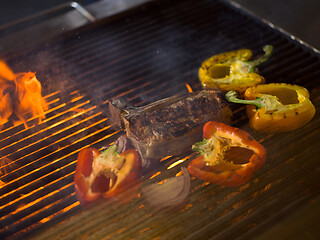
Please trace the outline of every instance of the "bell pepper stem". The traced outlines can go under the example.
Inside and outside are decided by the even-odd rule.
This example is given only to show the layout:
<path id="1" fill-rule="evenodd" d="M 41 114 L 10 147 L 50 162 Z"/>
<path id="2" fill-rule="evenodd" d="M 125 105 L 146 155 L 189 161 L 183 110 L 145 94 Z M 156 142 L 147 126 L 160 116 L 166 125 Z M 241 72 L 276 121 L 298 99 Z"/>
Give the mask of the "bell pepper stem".
<path id="1" fill-rule="evenodd" d="M 116 150 L 118 150 L 118 146 L 114 144 L 112 145 L 106 149 L 101 152 L 102 155 L 106 155 L 110 154 L 114 155 L 118 155 L 118 151 Z"/>
<path id="2" fill-rule="evenodd" d="M 199 152 L 201 154 L 205 153 L 204 152 L 203 146 L 208 143 L 207 142 L 207 141 L 204 137 L 203 140 L 200 142 L 198 142 L 192 145 L 192 150 L 196 152 Z"/>
<path id="3" fill-rule="evenodd" d="M 266 53 L 259 58 L 255 60 L 251 61 L 247 61 L 246 63 L 248 64 L 249 68 L 248 68 L 250 72 L 254 72 L 256 67 L 261 64 L 267 61 L 270 57 L 273 51 L 273 46 L 271 45 L 267 45 L 263 47 L 263 51 Z"/>
<path id="4" fill-rule="evenodd" d="M 239 100 L 238 95 L 236 91 L 230 91 L 225 94 L 226 98 L 229 102 L 242 104 L 253 105 L 254 105 L 259 109 L 263 107 L 264 107 L 264 102 L 262 98 L 259 98 L 259 97 L 254 100 L 250 100 L 240 99 Z"/>

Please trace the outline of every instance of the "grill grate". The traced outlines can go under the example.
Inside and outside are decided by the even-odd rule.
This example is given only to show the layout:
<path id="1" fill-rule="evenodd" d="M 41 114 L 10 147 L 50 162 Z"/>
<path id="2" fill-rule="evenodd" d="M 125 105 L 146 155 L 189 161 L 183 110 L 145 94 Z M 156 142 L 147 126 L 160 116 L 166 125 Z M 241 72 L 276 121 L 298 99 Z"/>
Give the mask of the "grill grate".
<path id="1" fill-rule="evenodd" d="M 46 114 L 46 119 L 39 124 L 37 119 L 28 119 L 28 130 L 22 124 L 14 126 L 9 122 L 0 133 L 0 157 L 13 161 L 0 167 L 1 171 L 9 171 L 0 178 L 4 183 L 0 189 L 0 238 L 15 238 L 26 237 L 40 229 L 51 229 L 42 233 L 43 238 L 85 237 L 142 238 L 162 237 L 166 239 L 203 239 L 211 237 L 221 239 L 251 237 L 274 224 L 297 207 L 317 197 L 319 193 L 319 152 L 312 143 L 318 143 L 319 118 L 317 114 L 312 122 L 300 130 L 285 134 L 265 135 L 254 133 L 249 129 L 243 108 L 236 108 L 234 125 L 248 131 L 266 147 L 269 155 L 265 165 L 248 184 L 238 188 L 226 188 L 192 179 L 192 195 L 189 205 L 183 210 L 173 215 L 149 211 L 140 197 L 120 208 L 106 203 L 89 211 L 82 211 L 74 193 L 73 176 L 76 164 L 77 153 L 86 146 L 102 147 L 116 140 L 122 133 L 109 123 L 106 115 L 108 99 L 125 95 L 135 104 L 144 104 L 176 94 L 187 93 L 186 82 L 195 90 L 201 89 L 197 78 L 197 70 L 203 60 L 216 53 L 245 47 L 257 54 L 265 44 L 273 44 L 276 50 L 270 61 L 261 68 L 262 75 L 270 82 L 285 82 L 303 85 L 309 89 L 312 100 L 318 110 L 320 99 L 318 95 L 320 72 L 319 56 L 310 49 L 254 18 L 224 2 L 204 0 L 200 1 L 188 1 L 177 0 L 154 2 L 116 19 L 111 19 L 93 26 L 85 31 L 75 32 L 70 36 L 46 46 L 8 59 L 16 72 L 29 70 L 36 71 L 50 107 Z M 170 165 L 181 158 L 173 157 L 166 159 L 158 170 L 161 174 L 146 182 L 158 181 L 175 174 L 188 163 L 190 156 L 182 156 L 181 164 L 168 170 Z"/>

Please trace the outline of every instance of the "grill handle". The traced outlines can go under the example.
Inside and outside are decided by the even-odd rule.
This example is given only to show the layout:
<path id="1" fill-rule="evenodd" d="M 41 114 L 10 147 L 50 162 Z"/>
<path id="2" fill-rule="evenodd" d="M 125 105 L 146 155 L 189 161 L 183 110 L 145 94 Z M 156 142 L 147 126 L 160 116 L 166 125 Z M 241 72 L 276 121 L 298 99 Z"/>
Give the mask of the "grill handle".
<path id="1" fill-rule="evenodd" d="M 37 46 L 42 45 L 63 34 L 99 20 L 108 18 L 128 10 L 132 10 L 149 2 L 153 2 L 155 0 L 101 0 L 83 7 L 78 3 L 73 1 L 52 8 L 31 16 L 0 26 L 0 48 L 4 50 L 0 54 L 0 58 L 5 59 L 15 53 L 21 53 L 29 50 Z"/>
<path id="2" fill-rule="evenodd" d="M 63 4 L 22 19 L 0 26 L 0 45 L 4 51 L 2 51 L 3 56 L 0 57 L 4 58 L 14 52 L 22 53 L 25 50 L 46 42 L 51 39 L 69 31 L 96 21 L 96 18 L 85 8 L 76 2 L 68 2 Z"/>
<path id="3" fill-rule="evenodd" d="M 75 10 L 90 22 L 94 22 L 96 20 L 94 16 L 89 12 L 81 5 L 79 3 L 72 1 L 74 2 L 68 2 L 54 7 L 36 14 L 17 20 L 0 26 L 0 31 L 11 31 L 8 29 L 13 28 L 18 28 L 20 29 L 27 26 L 32 22 L 37 21 L 38 23 L 43 20 L 41 19 L 44 17 L 49 16 L 54 14 L 57 15 L 62 11 L 71 8 Z"/>

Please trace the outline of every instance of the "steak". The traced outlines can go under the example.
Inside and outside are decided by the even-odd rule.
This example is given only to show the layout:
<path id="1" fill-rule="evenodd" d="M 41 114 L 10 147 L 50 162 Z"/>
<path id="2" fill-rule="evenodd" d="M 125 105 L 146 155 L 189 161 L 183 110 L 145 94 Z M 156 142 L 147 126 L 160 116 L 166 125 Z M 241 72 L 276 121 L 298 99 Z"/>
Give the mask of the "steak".
<path id="1" fill-rule="evenodd" d="M 213 90 L 205 90 L 194 93 L 191 93 L 184 96 L 175 96 L 163 99 L 141 107 L 133 107 L 126 99 L 120 98 L 110 101 L 109 106 L 109 110 L 112 121 L 122 127 L 126 132 L 127 136 L 138 151 L 143 159 L 152 159 L 159 160 L 164 157 L 173 155 L 176 156 L 190 151 L 193 144 L 202 140 L 202 129 L 204 124 L 209 121 L 220 121 L 228 123 L 231 117 L 231 111 L 224 97 L 220 92 Z"/>

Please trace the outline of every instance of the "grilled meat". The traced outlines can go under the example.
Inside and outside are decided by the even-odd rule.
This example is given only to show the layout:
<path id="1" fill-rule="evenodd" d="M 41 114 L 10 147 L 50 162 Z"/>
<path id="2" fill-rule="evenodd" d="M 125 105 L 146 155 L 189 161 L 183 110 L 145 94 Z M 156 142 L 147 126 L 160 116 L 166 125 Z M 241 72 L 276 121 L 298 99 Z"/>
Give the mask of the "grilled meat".
<path id="1" fill-rule="evenodd" d="M 202 128 L 205 123 L 211 120 L 226 122 L 231 118 L 231 111 L 226 102 L 218 91 L 210 90 L 204 90 L 202 91 L 182 96 L 169 97 L 142 107 L 133 107 L 125 99 L 117 99 L 110 101 L 109 109 L 113 123 L 120 125 L 125 129 L 127 136 L 138 151 L 143 159 L 160 159 L 166 156 L 173 155 L 179 155 L 187 152 L 191 150 L 191 146 L 196 142 L 201 141 L 202 137 Z"/>

